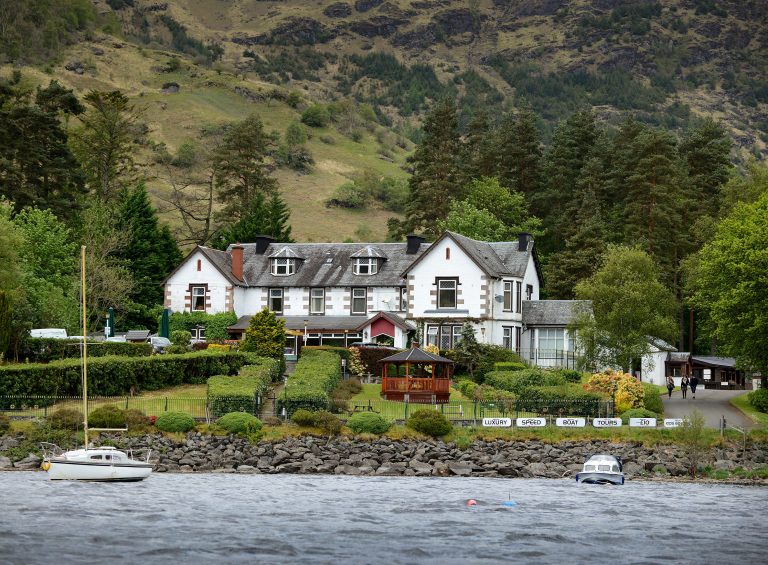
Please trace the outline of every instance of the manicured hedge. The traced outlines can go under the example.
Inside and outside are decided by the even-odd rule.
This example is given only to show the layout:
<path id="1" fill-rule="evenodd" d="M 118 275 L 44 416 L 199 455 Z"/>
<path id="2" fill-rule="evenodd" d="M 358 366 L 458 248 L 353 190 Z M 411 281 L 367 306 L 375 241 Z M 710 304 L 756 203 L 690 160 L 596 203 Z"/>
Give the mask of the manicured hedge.
<path id="1" fill-rule="evenodd" d="M 226 414 L 217 420 L 216 424 L 230 433 L 236 434 L 243 433 L 251 433 L 258 432 L 262 427 L 262 422 L 257 418 L 251 414 L 246 412 L 231 412 Z"/>
<path id="2" fill-rule="evenodd" d="M 753 408 L 761 412 L 768 413 L 768 388 L 760 388 L 748 394 L 748 399 Z"/>
<path id="3" fill-rule="evenodd" d="M 663 414 L 664 408 L 660 389 L 655 385 L 651 383 L 643 383 L 644 395 L 643 405 L 645 409 L 656 413 L 657 414 Z"/>
<path id="4" fill-rule="evenodd" d="M 301 350 L 303 355 L 304 352 L 317 351 L 325 351 L 334 353 L 338 355 L 343 359 L 349 360 L 350 350 L 346 348 L 342 347 L 330 346 L 304 346 Z"/>
<path id="5" fill-rule="evenodd" d="M 499 402 L 503 401 L 507 403 L 514 402 L 516 398 L 515 394 L 511 392 L 492 387 L 488 385 L 481 385 L 469 379 L 459 381 L 456 387 L 463 395 L 469 398 L 479 400 L 483 402 Z"/>
<path id="6" fill-rule="evenodd" d="M 329 392 L 337 386 L 341 379 L 341 369 L 339 356 L 331 352 L 319 350 L 305 350 L 298 362 L 293 374 L 289 377 L 284 396 L 278 398 L 278 408 L 281 412 L 284 407 L 289 417 L 296 409 L 302 408 L 314 411 L 327 409 L 329 402 Z"/>
<path id="7" fill-rule="evenodd" d="M 381 365 L 380 360 L 395 354 L 401 351 L 400 349 L 395 350 L 395 349 L 371 347 L 356 347 L 360 353 L 360 359 L 366 368 L 366 372 L 376 375 L 381 375 Z"/>
<path id="8" fill-rule="evenodd" d="M 501 362 L 494 363 L 494 371 L 512 371 L 523 370 L 527 368 L 527 366 L 525 363 L 516 361 L 507 361 Z"/>
<path id="9" fill-rule="evenodd" d="M 181 330 L 190 331 L 197 326 L 205 326 L 206 341 L 219 340 L 227 340 L 229 336 L 227 328 L 237 322 L 237 315 L 232 312 L 228 312 L 213 314 L 208 314 L 204 312 L 175 312 L 169 316 L 169 324 L 171 332 Z"/>
<path id="10" fill-rule="evenodd" d="M 503 390 L 509 391 L 519 395 L 523 394 L 527 388 L 541 386 L 557 386 L 566 384 L 566 380 L 564 376 L 554 371 L 548 371 L 536 368 L 528 368 L 530 369 L 511 371 L 495 371 L 488 373 L 485 377 L 485 384 Z"/>
<path id="11" fill-rule="evenodd" d="M 163 355 L 144 357 L 107 356 L 88 360 L 88 377 L 89 395 L 98 396 L 117 396 L 126 394 L 133 390 L 154 390 L 182 384 L 203 384 L 210 375 L 234 374 L 253 357 L 239 352 L 213 352 L 204 351 L 177 355 Z M 81 396 L 81 367 L 79 359 L 55 361 L 47 364 L 19 364 L 0 366 L 0 396 Z"/>
<path id="12" fill-rule="evenodd" d="M 27 338 L 23 343 L 19 357 L 22 360 L 32 363 L 46 363 L 60 359 L 79 358 L 82 341 L 74 339 Z M 89 343 L 87 347 L 89 359 L 111 355 L 130 357 L 149 356 L 152 352 L 152 346 L 148 343 L 108 342 Z"/>
<path id="13" fill-rule="evenodd" d="M 516 405 L 518 410 L 542 413 L 547 412 L 552 415 L 597 417 L 600 413 L 600 408 L 603 398 L 599 393 L 587 392 L 580 386 L 572 384 L 561 386 L 551 386 L 529 387 L 525 389 L 522 395 L 518 397 Z"/>
<path id="14" fill-rule="evenodd" d="M 187 432 L 191 430 L 195 427 L 195 420 L 191 415 L 181 412 L 164 412 L 157 417 L 155 424 L 158 430 L 169 432 Z"/>
<path id="15" fill-rule="evenodd" d="M 220 375 L 209 377 L 208 382 L 208 396 L 210 411 L 215 418 L 231 412 L 247 412 L 255 415 L 258 409 L 257 400 L 258 395 L 264 396 L 269 387 L 269 384 L 279 376 L 279 361 L 269 358 L 258 357 L 250 360 L 252 363 L 241 368 L 239 374 L 235 376 Z"/>

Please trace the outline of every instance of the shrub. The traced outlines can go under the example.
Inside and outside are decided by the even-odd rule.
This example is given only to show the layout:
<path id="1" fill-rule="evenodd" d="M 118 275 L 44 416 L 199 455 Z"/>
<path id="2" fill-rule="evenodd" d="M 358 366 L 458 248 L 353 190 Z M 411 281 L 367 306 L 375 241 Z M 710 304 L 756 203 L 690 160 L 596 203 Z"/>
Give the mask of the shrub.
<path id="1" fill-rule="evenodd" d="M 500 362 L 494 363 L 494 371 L 513 371 L 522 370 L 527 368 L 526 364 L 522 362 L 512 361 L 508 361 L 504 362 Z"/>
<path id="2" fill-rule="evenodd" d="M 186 353 L 182 355 L 160 355 L 145 357 L 108 356 L 89 360 L 89 393 L 98 396 L 115 396 L 127 394 L 132 388 L 149 391 L 184 384 L 202 384 L 210 375 L 235 374 L 251 357 L 241 352 L 204 352 Z M 81 368 L 80 359 L 65 359 L 45 364 L 16 364 L 0 366 L 0 396 L 80 396 Z M 41 399 L 35 399 L 35 403 L 40 404 Z"/>
<path id="3" fill-rule="evenodd" d="M 368 192 L 362 187 L 353 182 L 346 182 L 337 187 L 331 197 L 325 201 L 326 207 L 333 207 L 355 209 L 361 209 L 366 207 L 369 196 Z"/>
<path id="4" fill-rule="evenodd" d="M 10 429 L 10 418 L 4 413 L 0 413 L 0 434 L 6 434 Z"/>
<path id="5" fill-rule="evenodd" d="M 83 429 L 83 420 L 84 420 L 82 412 L 71 408 L 62 408 L 51 414 L 47 419 L 47 423 L 52 429 L 79 430 Z"/>
<path id="6" fill-rule="evenodd" d="M 561 368 L 559 369 L 554 369 L 553 372 L 559 374 L 569 383 L 581 383 L 582 379 L 582 373 L 579 371 L 571 369 L 565 369 Z"/>
<path id="7" fill-rule="evenodd" d="M 629 409 L 642 407 L 644 402 L 645 392 L 643 384 L 631 375 L 611 370 L 608 370 L 601 373 L 596 373 L 592 375 L 584 386 L 586 390 L 608 394 L 612 394 L 614 398 L 616 413 L 622 413 Z"/>
<path id="8" fill-rule="evenodd" d="M 226 312 L 214 314 L 210 314 L 203 312 L 174 312 L 169 319 L 170 331 L 183 330 L 189 331 L 197 326 L 201 326 L 205 327 L 205 333 L 207 341 L 218 340 L 227 340 L 229 336 L 227 328 L 232 325 L 237 321 L 237 315 L 232 312 Z"/>
<path id="9" fill-rule="evenodd" d="M 372 412 L 360 412 L 352 415 L 347 422 L 347 426 L 355 433 L 366 433 L 381 434 L 387 431 L 391 425 L 386 419 L 379 414 Z"/>
<path id="10" fill-rule="evenodd" d="M 768 388 L 761 388 L 748 394 L 748 399 L 753 408 L 761 412 L 768 413 Z"/>
<path id="11" fill-rule="evenodd" d="M 236 434 L 241 433 L 255 433 L 262 429 L 262 422 L 253 415 L 246 412 L 230 412 L 217 420 L 216 424 L 230 433 Z"/>
<path id="12" fill-rule="evenodd" d="M 255 414 L 257 407 L 257 396 L 265 396 L 271 382 L 279 375 L 279 362 L 270 358 L 255 357 L 251 359 L 252 363 L 241 368 L 239 374 L 235 376 L 218 375 L 208 378 L 208 399 L 211 412 L 214 417 L 219 417 L 230 412 L 246 412 Z"/>
<path id="13" fill-rule="evenodd" d="M 378 361 L 403 350 L 371 347 L 359 347 L 355 348 L 359 351 L 361 363 L 365 366 L 365 371 L 378 376 L 381 372 L 381 365 Z"/>
<path id="14" fill-rule="evenodd" d="M 304 354 L 313 351 L 326 351 L 334 353 L 338 355 L 343 359 L 349 360 L 351 348 L 349 349 L 343 347 L 329 346 L 305 346 L 301 348 L 302 354 Z"/>
<path id="15" fill-rule="evenodd" d="M 528 387 L 543 386 L 559 386 L 567 384 L 565 378 L 557 372 L 544 370 L 536 368 L 528 368 L 523 370 L 507 371 L 494 371 L 486 374 L 484 382 L 489 386 L 514 393 L 521 396 Z"/>
<path id="16" fill-rule="evenodd" d="M 280 418 L 273 416 L 267 416 L 263 418 L 263 424 L 274 427 L 277 426 L 281 426 L 283 422 Z"/>
<path id="17" fill-rule="evenodd" d="M 426 435 L 437 438 L 447 434 L 452 430 L 452 425 L 448 419 L 442 414 L 434 410 L 425 409 L 421 409 L 414 412 L 408 419 L 406 425 L 408 427 Z"/>
<path id="18" fill-rule="evenodd" d="M 314 425 L 314 413 L 308 410 L 302 409 L 297 409 L 291 416 L 291 421 L 298 426 L 307 427 Z"/>
<path id="19" fill-rule="evenodd" d="M 331 435 L 335 435 L 341 431 L 343 425 L 340 419 L 336 416 L 328 411 L 323 410 L 314 413 L 314 426 Z"/>
<path id="20" fill-rule="evenodd" d="M 183 354 L 189 352 L 190 349 L 189 346 L 173 344 L 168 346 L 164 350 L 166 354 Z"/>
<path id="21" fill-rule="evenodd" d="M 329 393 L 337 386 L 341 379 L 341 367 L 339 355 L 326 351 L 314 350 L 312 351 L 304 351 L 287 383 L 284 396 L 278 399 L 278 410 L 285 408 L 288 415 L 292 414 L 296 409 L 323 410 L 328 407 L 330 398 Z"/>
<path id="22" fill-rule="evenodd" d="M 126 426 L 126 417 L 124 411 L 113 405 L 106 405 L 93 410 L 89 415 L 89 426 L 96 428 L 122 428 Z"/>
<path id="23" fill-rule="evenodd" d="M 501 362 L 512 362 L 523 363 L 523 361 L 514 351 L 497 345 L 481 344 L 480 349 L 481 354 L 480 359 L 474 372 L 476 378 L 480 383 L 486 374 L 494 370 L 495 364 Z M 452 358 L 448 353 L 445 357 Z M 463 369 L 457 366 L 458 371 Z"/>
<path id="24" fill-rule="evenodd" d="M 184 330 L 173 330 L 170 335 L 170 340 L 174 346 L 184 346 L 185 348 L 189 345 L 191 338 L 191 332 Z"/>
<path id="25" fill-rule="evenodd" d="M 643 408 L 636 408 L 625 411 L 620 416 L 624 425 L 628 425 L 630 418 L 641 418 L 658 419 L 659 414 L 653 411 Z"/>
<path id="26" fill-rule="evenodd" d="M 565 416 L 586 416 L 595 417 L 600 414 L 600 407 L 603 399 L 601 394 L 585 391 L 580 385 L 568 384 L 570 385 L 529 387 L 524 390 L 517 400 L 517 406 L 520 411 L 555 414 Z"/>
<path id="27" fill-rule="evenodd" d="M 165 412 L 158 416 L 155 425 L 159 430 L 169 432 L 187 432 L 191 430 L 195 427 L 195 420 L 191 415 L 181 412 Z"/>
<path id="28" fill-rule="evenodd" d="M 144 431 L 150 424 L 150 420 L 143 411 L 133 408 L 124 410 L 124 413 L 126 424 L 129 430 L 134 431 Z"/>
<path id="29" fill-rule="evenodd" d="M 664 411 L 664 409 L 661 392 L 657 386 L 650 383 L 643 383 L 643 388 L 644 392 L 643 403 L 644 408 L 661 415 Z"/>
<path id="30" fill-rule="evenodd" d="M 305 124 L 311 127 L 324 127 L 330 122 L 330 115 L 327 106 L 316 104 L 307 108 L 301 115 L 301 121 Z"/>

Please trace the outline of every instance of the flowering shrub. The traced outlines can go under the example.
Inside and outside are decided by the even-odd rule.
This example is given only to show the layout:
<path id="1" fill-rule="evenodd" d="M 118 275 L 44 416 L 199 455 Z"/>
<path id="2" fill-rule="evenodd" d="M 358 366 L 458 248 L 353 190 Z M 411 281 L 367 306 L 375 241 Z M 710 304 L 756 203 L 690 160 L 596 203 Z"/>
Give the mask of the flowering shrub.
<path id="1" fill-rule="evenodd" d="M 362 360 L 359 348 L 353 347 L 349 349 L 349 354 L 348 367 L 350 374 L 359 378 L 366 372 L 366 367 Z"/>
<path id="2" fill-rule="evenodd" d="M 424 345 L 421 349 L 425 351 L 434 355 L 440 355 L 440 351 L 438 347 L 438 346 L 431 344 L 427 345 Z"/>
<path id="3" fill-rule="evenodd" d="M 607 370 L 601 373 L 596 373 L 592 375 L 584 386 L 587 391 L 598 392 L 614 395 L 616 413 L 622 413 L 633 408 L 643 408 L 645 393 L 642 383 L 629 374 L 611 370 Z"/>

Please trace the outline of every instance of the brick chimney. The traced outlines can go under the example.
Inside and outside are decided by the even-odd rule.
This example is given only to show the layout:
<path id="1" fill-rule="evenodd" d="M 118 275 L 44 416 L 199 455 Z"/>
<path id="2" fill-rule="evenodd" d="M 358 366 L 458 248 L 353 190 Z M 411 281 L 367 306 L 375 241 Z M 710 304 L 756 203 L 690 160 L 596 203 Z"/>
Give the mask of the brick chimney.
<path id="1" fill-rule="evenodd" d="M 233 276 L 239 280 L 243 282 L 243 251 L 244 249 L 239 242 L 232 246 L 231 251 L 232 266 L 231 268 Z"/>
<path id="2" fill-rule="evenodd" d="M 408 234 L 407 237 L 407 241 L 406 254 L 414 254 L 418 253 L 421 244 L 425 242 L 425 238 L 414 234 Z"/>

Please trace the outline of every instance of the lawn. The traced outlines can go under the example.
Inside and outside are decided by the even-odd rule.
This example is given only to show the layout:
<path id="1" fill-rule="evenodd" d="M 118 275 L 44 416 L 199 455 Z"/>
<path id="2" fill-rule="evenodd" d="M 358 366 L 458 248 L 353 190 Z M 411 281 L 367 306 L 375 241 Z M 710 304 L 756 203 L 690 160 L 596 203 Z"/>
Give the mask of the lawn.
<path id="1" fill-rule="evenodd" d="M 768 414 L 758 411 L 749 403 L 748 396 L 749 392 L 730 399 L 730 403 L 740 410 L 752 420 L 756 423 L 765 428 L 768 428 Z"/>

